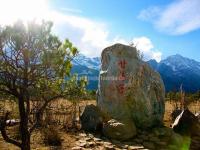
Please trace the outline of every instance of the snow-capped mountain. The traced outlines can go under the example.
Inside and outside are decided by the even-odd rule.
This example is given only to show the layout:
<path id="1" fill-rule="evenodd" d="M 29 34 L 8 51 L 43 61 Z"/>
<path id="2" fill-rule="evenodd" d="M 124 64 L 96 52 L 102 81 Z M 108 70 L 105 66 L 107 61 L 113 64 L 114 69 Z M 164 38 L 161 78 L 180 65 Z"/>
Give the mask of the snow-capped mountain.
<path id="1" fill-rule="evenodd" d="M 99 70 L 100 68 L 100 62 L 101 64 L 100 59 L 101 58 L 97 57 L 91 58 L 87 57 L 82 54 L 80 54 L 76 57 L 75 58 L 72 63 L 75 65 L 82 65 L 87 67 L 91 69 Z"/>
<path id="2" fill-rule="evenodd" d="M 158 63 L 156 60 L 150 60 L 146 62 L 154 69 L 159 72 L 163 80 L 165 85 L 166 91 L 178 91 L 181 85 L 182 85 L 184 90 L 188 92 L 194 92 L 200 90 L 200 62 L 195 61 L 195 60 L 184 57 L 178 54 L 176 54 L 168 57 Z M 88 89 L 97 89 L 98 81 L 98 77 L 100 66 L 100 58 L 98 57 L 93 58 L 89 58 L 83 55 L 79 55 L 74 61 L 73 59 L 73 66 L 72 71 L 73 73 L 77 73 L 80 75 L 85 75 L 89 77 L 89 82 Z"/>
<path id="3" fill-rule="evenodd" d="M 178 54 L 170 56 L 163 60 L 158 63 L 154 60 L 151 60 L 147 62 L 150 66 L 160 73 L 165 85 L 166 91 L 175 91 L 179 90 L 180 86 L 182 85 L 184 90 L 188 92 L 194 92 L 200 90 L 200 62 L 195 61 L 195 60 L 184 57 Z"/>
<path id="4" fill-rule="evenodd" d="M 87 87 L 87 89 L 94 90 L 96 90 L 98 85 L 98 80 L 100 65 L 100 58 L 98 57 L 90 58 L 85 56 L 81 54 L 79 54 L 72 62 L 73 66 L 71 71 L 72 73 L 76 73 L 80 76 L 87 76 L 89 81 L 89 83 Z"/>
<path id="5" fill-rule="evenodd" d="M 193 71 L 197 73 L 200 73 L 200 62 L 195 61 L 195 60 L 184 57 L 178 54 L 177 54 L 175 55 L 174 55 L 167 57 L 167 59 L 161 61 L 160 63 L 166 64 L 166 65 L 171 67 L 173 70 L 174 71 L 187 70 L 185 69 Z"/>

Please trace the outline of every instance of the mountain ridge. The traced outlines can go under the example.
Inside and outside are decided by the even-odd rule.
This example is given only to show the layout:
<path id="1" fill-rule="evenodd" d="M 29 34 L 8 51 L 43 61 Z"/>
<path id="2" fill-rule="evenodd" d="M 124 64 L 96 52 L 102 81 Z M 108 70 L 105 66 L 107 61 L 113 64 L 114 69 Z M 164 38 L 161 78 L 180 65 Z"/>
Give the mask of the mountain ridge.
<path id="1" fill-rule="evenodd" d="M 200 90 L 200 62 L 196 61 L 196 60 L 181 56 L 180 54 L 177 54 L 169 56 L 159 62 L 156 62 L 158 61 L 152 59 L 148 61 L 146 61 L 153 69 L 160 73 L 161 76 L 165 85 L 166 91 L 179 91 L 180 86 L 182 85 L 183 89 L 187 92 L 195 92 L 199 90 Z M 89 77 L 89 85 L 86 87 L 91 90 L 96 90 L 98 85 L 98 79 L 99 71 L 101 63 L 100 57 L 89 58 L 81 54 L 72 62 L 73 64 L 72 73 L 76 73 L 82 76 L 84 75 Z"/>

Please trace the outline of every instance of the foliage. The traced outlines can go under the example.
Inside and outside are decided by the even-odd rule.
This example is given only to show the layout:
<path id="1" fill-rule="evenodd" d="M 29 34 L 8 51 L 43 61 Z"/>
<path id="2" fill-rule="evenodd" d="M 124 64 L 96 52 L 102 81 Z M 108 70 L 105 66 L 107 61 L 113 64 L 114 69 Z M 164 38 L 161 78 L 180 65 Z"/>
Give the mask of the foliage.
<path id="1" fill-rule="evenodd" d="M 137 43 L 132 42 L 131 41 L 130 46 L 136 48 L 137 52 L 137 58 L 141 60 L 145 59 L 144 58 L 144 56 L 143 52 L 142 52 L 138 49 L 137 48 Z"/>
<path id="2" fill-rule="evenodd" d="M 64 88 L 67 84 L 67 88 L 65 92 L 66 92 L 66 99 L 67 99 L 73 102 L 76 102 L 81 99 L 87 94 L 86 92 L 86 88 L 85 88 L 87 84 L 87 78 L 85 77 L 81 77 L 79 78 L 77 74 L 74 74 L 74 75 L 69 78 L 71 79 L 66 79 L 66 81 L 64 85 L 63 84 Z"/>
<path id="3" fill-rule="evenodd" d="M 41 24 L 33 21 L 26 24 L 20 21 L 19 21 L 10 26 L 0 28 L 0 94 L 4 94 L 4 96 L 15 98 L 17 100 L 20 117 L 20 125 L 21 143 L 8 138 L 4 138 L 8 142 L 16 145 L 23 149 L 30 150 L 30 135 L 37 123 L 30 123 L 30 100 L 40 100 L 44 102 L 38 110 L 38 114 L 41 114 L 49 102 L 58 98 L 63 97 L 74 92 L 70 98 L 74 99 L 77 93 L 84 93 L 84 86 L 86 82 L 83 81 L 77 82 L 73 75 L 72 79 L 66 80 L 66 77 L 70 78 L 70 70 L 72 66 L 71 61 L 78 53 L 77 48 L 67 39 L 62 42 L 59 38 L 51 33 L 52 23 L 43 21 Z M 5 128 L 0 130 L 4 132 Z"/>
<path id="4" fill-rule="evenodd" d="M 84 98 L 83 96 L 83 100 L 95 100 L 97 98 L 96 91 L 97 90 L 88 90 L 85 96 Z"/>

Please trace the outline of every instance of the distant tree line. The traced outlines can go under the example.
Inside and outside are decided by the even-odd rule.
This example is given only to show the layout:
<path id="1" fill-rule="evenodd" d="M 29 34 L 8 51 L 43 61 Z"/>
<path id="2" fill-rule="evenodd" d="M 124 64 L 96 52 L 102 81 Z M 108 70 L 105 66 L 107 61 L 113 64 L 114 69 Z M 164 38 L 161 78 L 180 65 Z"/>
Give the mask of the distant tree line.
<path id="1" fill-rule="evenodd" d="M 185 97 L 184 95 L 186 101 L 190 103 L 191 102 L 200 101 L 200 90 L 194 93 L 185 93 Z M 181 93 L 179 92 L 171 91 L 167 93 L 166 94 L 166 100 L 170 101 L 174 101 L 178 102 L 181 98 Z"/>

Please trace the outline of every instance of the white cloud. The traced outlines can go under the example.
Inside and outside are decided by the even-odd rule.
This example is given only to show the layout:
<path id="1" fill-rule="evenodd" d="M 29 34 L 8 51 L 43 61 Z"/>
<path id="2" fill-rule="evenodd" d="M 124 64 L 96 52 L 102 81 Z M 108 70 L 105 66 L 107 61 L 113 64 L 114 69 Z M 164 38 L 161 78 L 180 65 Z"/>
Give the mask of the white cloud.
<path id="1" fill-rule="evenodd" d="M 105 23 L 96 21 L 83 17 L 67 14 L 63 14 L 59 12 L 51 12 L 51 18 L 54 22 L 54 32 L 64 39 L 64 38 L 68 38 L 80 49 L 81 53 L 91 57 L 98 56 L 100 56 L 101 50 L 107 46 L 110 45 L 111 41 L 109 39 L 109 31 Z"/>
<path id="2" fill-rule="evenodd" d="M 92 57 L 100 56 L 102 50 L 106 47 L 115 43 L 120 43 L 128 45 L 130 42 L 118 36 L 111 38 L 109 33 L 109 29 L 107 27 L 105 23 L 99 22 L 86 18 L 78 16 L 63 14 L 56 12 L 55 11 L 53 17 L 55 24 L 54 29 L 57 34 L 63 38 L 68 37 L 80 50 L 80 52 L 87 56 Z M 137 48 L 143 53 L 146 60 L 150 59 L 154 59 L 160 62 L 162 53 L 154 50 L 154 47 L 150 39 L 146 37 L 137 37 L 133 39 L 132 43 L 133 41 L 136 45 L 137 43 Z"/>
<path id="3" fill-rule="evenodd" d="M 141 11 L 138 17 L 139 18 L 146 21 L 149 21 L 154 24 L 155 27 L 161 31 L 173 35 L 181 35 L 195 30 L 200 29 L 200 15 L 199 11 L 200 1 L 198 0 L 177 0 L 164 7 L 157 7 L 159 6 L 150 7 Z"/>
<path id="4" fill-rule="evenodd" d="M 46 0 L 0 0 L 0 25 L 12 24 L 14 22 L 19 19 L 25 21 L 25 22 L 31 20 L 36 19 L 40 19 L 45 18 L 48 14 L 48 1 Z"/>
<path id="5" fill-rule="evenodd" d="M 136 48 L 140 50 L 140 51 L 144 56 L 144 58 L 145 60 L 154 59 L 158 62 L 161 60 L 162 53 L 160 51 L 156 50 L 154 50 L 154 46 L 150 39 L 144 36 L 140 37 L 133 38 L 132 43 L 135 43 L 133 44 L 137 47 Z"/>
<path id="6" fill-rule="evenodd" d="M 0 0 L 1 3 L 0 8 L 0 24 L 8 24 L 12 23 L 18 19 L 23 19 L 21 20 L 27 21 L 35 18 L 40 20 L 44 18 L 46 20 L 50 20 L 54 22 L 53 31 L 56 34 L 62 39 L 68 38 L 76 46 L 77 46 L 81 53 L 87 56 L 92 57 L 100 56 L 102 50 L 106 47 L 115 43 L 129 44 L 129 41 L 119 36 L 112 37 L 110 33 L 109 34 L 109 29 L 106 23 L 101 21 L 101 22 L 96 20 L 80 16 L 82 11 L 77 9 L 72 9 L 64 8 L 63 12 L 56 11 L 54 10 L 50 10 L 48 6 L 48 0 L 29 0 L 27 3 L 27 0 L 20 0 L 16 1 L 12 6 L 12 8 L 10 4 L 12 0 Z M 138 48 L 144 53 L 146 59 L 151 59 L 153 58 L 159 61 L 161 57 L 161 53 L 153 51 L 153 45 L 149 39 L 145 37 L 139 37 L 132 40 L 138 44 Z M 41 8 L 37 8 L 39 3 Z M 7 9 L 10 7 L 12 9 Z M 6 13 L 8 15 L 3 15 Z M 75 13 L 76 15 L 72 14 Z"/>
<path id="7" fill-rule="evenodd" d="M 148 8 L 141 11 L 139 14 L 138 18 L 145 21 L 154 21 L 154 19 L 156 19 L 161 11 L 162 10 L 158 7 L 156 6 L 152 6 Z"/>
<path id="8" fill-rule="evenodd" d="M 59 9 L 66 12 L 75 13 L 82 13 L 82 10 L 73 8 L 66 8 L 64 7 Z"/>

